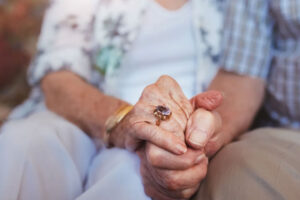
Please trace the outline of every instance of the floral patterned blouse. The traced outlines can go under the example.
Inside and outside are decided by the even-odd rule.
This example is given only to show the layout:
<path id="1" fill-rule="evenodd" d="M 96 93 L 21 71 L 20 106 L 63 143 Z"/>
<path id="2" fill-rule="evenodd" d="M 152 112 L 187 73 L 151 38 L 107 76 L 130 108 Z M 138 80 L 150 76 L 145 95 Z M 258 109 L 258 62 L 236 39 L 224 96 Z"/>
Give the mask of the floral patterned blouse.
<path id="1" fill-rule="evenodd" d="M 28 78 L 29 82 L 33 88 L 31 96 L 27 101 L 13 112 L 10 118 L 14 119 L 24 117 L 39 109 L 44 109 L 43 100 L 43 95 L 39 87 L 40 80 L 47 74 L 55 71 L 64 70 L 69 70 L 81 77 L 101 90 L 107 93 L 113 94 L 114 89 L 110 83 L 111 77 L 115 75 L 126 52 L 130 51 L 132 44 L 135 40 L 143 21 L 143 16 L 147 9 L 148 4 L 150 0 L 52 0 L 45 15 L 44 22 L 38 44 L 38 52 L 35 58 L 32 62 L 28 74 Z M 207 72 L 204 68 L 216 68 L 220 51 L 220 43 L 222 24 L 222 0 L 191 0 L 193 5 L 194 27 L 195 39 L 197 43 L 197 66 L 206 66 L 198 70 L 197 79 L 201 80 L 206 76 Z M 205 86 L 201 85 L 199 80 L 198 91 L 202 91 Z"/>

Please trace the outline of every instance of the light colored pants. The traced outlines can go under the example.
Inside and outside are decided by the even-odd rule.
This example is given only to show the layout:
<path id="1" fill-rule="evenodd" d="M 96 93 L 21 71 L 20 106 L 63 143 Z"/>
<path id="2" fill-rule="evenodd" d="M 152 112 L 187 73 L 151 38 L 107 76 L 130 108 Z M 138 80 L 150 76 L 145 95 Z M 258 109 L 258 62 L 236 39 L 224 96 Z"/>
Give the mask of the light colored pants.
<path id="1" fill-rule="evenodd" d="M 34 114 L 28 118 L 23 120 L 8 122 L 1 131 L 0 138 L 0 200 L 72 200 L 76 199 L 81 200 L 123 200 L 132 200 L 136 199 L 147 200 L 151 199 L 145 195 L 141 179 L 139 173 L 139 160 L 136 155 L 125 150 L 115 148 L 110 150 L 106 149 L 97 150 L 95 143 L 78 128 L 72 124 L 49 111 Z"/>
<path id="2" fill-rule="evenodd" d="M 284 129 L 263 128 L 245 134 L 236 141 L 228 145 L 219 152 L 211 161 L 209 165 L 208 174 L 205 180 L 202 184 L 198 193 L 194 199 L 201 200 L 300 200 L 300 132 L 292 131 Z"/>
<path id="3" fill-rule="evenodd" d="M 26 119 L 7 123 L 3 128 L 0 135 L 0 200 L 83 200 L 140 200 L 149 199 L 144 193 L 139 171 L 139 161 L 137 156 L 124 150 L 119 149 L 103 150 L 98 151 L 95 144 L 88 136 L 75 126 L 65 120 L 50 112 L 46 111 L 35 114 Z M 251 200 L 255 199 L 262 200 L 281 199 L 296 200 L 300 199 L 300 133 L 281 129 L 260 129 L 253 132 L 245 134 L 239 140 L 228 145 L 219 152 L 210 162 L 207 177 L 202 184 L 198 193 L 193 199 L 202 200 Z"/>

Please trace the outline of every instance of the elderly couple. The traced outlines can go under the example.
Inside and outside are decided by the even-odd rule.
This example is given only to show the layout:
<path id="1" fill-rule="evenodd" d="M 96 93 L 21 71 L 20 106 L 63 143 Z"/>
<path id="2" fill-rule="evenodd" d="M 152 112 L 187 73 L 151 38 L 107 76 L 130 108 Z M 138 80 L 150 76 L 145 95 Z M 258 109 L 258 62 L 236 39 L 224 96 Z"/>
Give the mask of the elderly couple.
<path id="1" fill-rule="evenodd" d="M 29 80 L 33 88 L 32 95 L 25 103 L 15 110 L 1 130 L 0 139 L 0 200 L 91 200 L 95 199 L 112 200 L 154 199 L 159 200 L 180 199 L 215 200 L 265 199 L 299 199 L 300 171 L 300 38 L 300 2 L 294 0 L 92 0 L 52 0 L 46 13 L 38 46 L 38 52 L 29 70 Z"/>

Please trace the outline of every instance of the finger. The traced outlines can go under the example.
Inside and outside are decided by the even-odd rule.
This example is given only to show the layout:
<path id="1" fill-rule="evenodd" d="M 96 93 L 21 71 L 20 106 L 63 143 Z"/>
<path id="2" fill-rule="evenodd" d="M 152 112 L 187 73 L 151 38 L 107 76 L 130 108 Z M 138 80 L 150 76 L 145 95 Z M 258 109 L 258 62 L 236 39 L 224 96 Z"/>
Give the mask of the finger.
<path id="1" fill-rule="evenodd" d="M 181 108 L 187 119 L 188 119 L 190 115 L 193 111 L 193 108 L 190 102 L 186 97 L 183 92 L 180 86 L 176 81 L 176 80 L 169 76 L 165 75 L 163 75 L 158 79 L 156 83 L 155 83 L 161 91 L 165 91 L 162 93 L 166 93 L 167 90 L 169 92 L 167 93 L 172 100 L 177 104 L 179 108 Z"/>
<path id="2" fill-rule="evenodd" d="M 181 198 L 185 199 L 189 199 L 199 190 L 200 184 L 200 183 L 198 184 L 193 187 L 186 189 L 185 189 L 180 192 L 181 194 Z"/>
<path id="3" fill-rule="evenodd" d="M 162 190 L 156 189 L 160 187 L 157 183 L 152 184 L 151 180 L 145 179 L 143 182 L 145 193 L 154 200 L 172 200 L 177 199 L 186 200 L 191 198 L 198 190 L 200 185 L 197 185 L 191 188 L 186 189 L 182 190 L 174 191 L 170 191 L 165 189 L 161 191 Z"/>
<path id="4" fill-rule="evenodd" d="M 190 168 L 195 165 L 196 165 L 205 160 L 206 156 L 202 150 L 194 150 L 190 148 L 189 147 L 187 151 L 185 154 L 179 155 L 175 155 L 150 143 L 147 143 L 145 149 L 146 156 L 148 163 L 150 163 L 153 167 L 162 169 L 177 170 L 184 170 Z"/>
<path id="5" fill-rule="evenodd" d="M 153 199 L 170 200 L 171 200 L 169 197 L 164 195 L 163 188 L 157 184 L 151 173 L 150 169 L 148 168 L 146 156 L 144 149 L 143 151 L 138 151 L 141 162 L 140 163 L 140 172 L 142 179 L 145 194 Z"/>
<path id="6" fill-rule="evenodd" d="M 189 118 L 193 111 L 193 109 L 192 105 L 188 99 L 187 99 L 183 93 L 175 92 L 173 92 L 169 94 L 171 99 L 173 100 L 182 111 L 184 114 L 187 120 Z"/>
<path id="7" fill-rule="evenodd" d="M 219 106 L 221 105 L 223 99 L 223 95 L 221 92 L 217 91 L 206 91 L 208 92 L 201 93 L 194 97 L 190 100 L 192 105 L 194 109 L 203 108 L 211 111 L 215 109 Z"/>
<path id="8" fill-rule="evenodd" d="M 159 105 L 167 107 L 171 110 L 172 113 L 171 120 L 175 120 L 180 126 L 181 128 L 179 129 L 184 130 L 185 130 L 187 121 L 190 115 L 187 116 L 187 115 L 184 108 L 182 108 L 170 95 L 168 91 L 166 95 L 162 90 L 161 92 L 152 97 L 152 95 L 147 95 L 147 99 L 146 97 L 145 99 L 146 93 L 142 99 L 140 99 L 139 105 L 144 105 L 143 108 L 140 108 L 141 112 L 143 110 L 150 114 L 154 117 L 153 112 L 156 108 Z M 191 106 L 189 107 L 192 107 L 190 102 L 186 99 L 186 102 L 181 104 L 186 104 Z M 161 121 L 165 124 L 170 122 L 170 120 L 166 120 L 168 121 Z M 151 101 L 148 99 L 151 98 Z"/>
<path id="9" fill-rule="evenodd" d="M 205 161 L 202 162 L 198 165 L 196 165 L 186 170 L 167 170 L 155 168 L 150 168 L 151 172 L 151 173 L 158 184 L 162 186 L 164 188 L 171 191 L 175 191 L 187 189 L 194 187 L 200 183 L 205 177 L 207 173 L 207 170 L 208 160 L 206 157 Z"/>
<path id="10" fill-rule="evenodd" d="M 142 178 L 144 189 L 145 194 L 154 200 L 173 200 L 173 198 L 171 197 L 169 192 L 168 192 L 157 183 L 149 171 L 146 164 L 142 161 L 141 164 L 140 171 Z"/>
<path id="11" fill-rule="evenodd" d="M 182 190 L 171 191 L 163 188 L 151 178 L 145 179 L 147 178 L 143 179 L 143 182 L 145 193 L 154 200 L 172 200 L 177 199 L 186 200 L 191 198 L 198 190 L 200 185 L 199 184 L 191 188 L 189 188 Z"/>
<path id="12" fill-rule="evenodd" d="M 184 128 L 183 125 L 178 122 L 180 121 L 187 121 L 185 119 L 185 118 L 180 117 L 176 111 L 174 111 L 169 120 L 164 121 L 160 121 L 160 123 L 159 128 L 164 129 L 164 130 L 172 133 L 176 136 L 182 141 L 185 142 L 185 136 L 184 132 L 186 127 L 186 122 L 185 123 Z M 131 118 L 132 123 L 144 123 L 144 122 L 149 124 L 156 125 L 157 120 L 154 115 L 153 113 L 156 107 L 143 104 L 141 105 L 145 105 L 143 107 L 140 105 L 136 106 L 135 111 L 139 114 Z"/>
<path id="13" fill-rule="evenodd" d="M 152 143 L 166 150 L 179 155 L 184 154 L 187 150 L 185 143 L 172 133 L 164 130 L 155 125 L 144 123 L 135 123 L 133 129 L 134 131 L 133 136 L 138 139 L 147 141 Z"/>
<path id="14" fill-rule="evenodd" d="M 140 170 L 143 182 L 144 188 L 146 194 L 153 199 L 158 200 L 162 200 L 183 199 L 189 199 L 198 189 L 199 188 L 199 184 L 196 185 L 190 188 L 185 189 L 181 190 L 169 190 L 161 186 L 156 180 L 153 176 L 153 171 L 155 174 L 155 170 L 149 168 L 147 164 L 147 160 L 143 157 L 145 157 L 144 155 L 141 159 L 141 166 Z"/>
<path id="15" fill-rule="evenodd" d="M 211 138 L 214 133 L 220 129 L 221 125 L 221 119 L 217 112 L 211 112 L 204 109 L 197 109 L 192 115 L 189 120 L 187 125 L 186 136 L 186 142 L 192 147 L 196 149 L 202 149 L 207 144 L 209 139 Z"/>
<path id="16" fill-rule="evenodd" d="M 157 119 L 155 117 L 153 113 L 157 106 L 160 105 L 168 107 L 171 110 L 172 114 L 170 119 L 166 121 L 161 121 L 160 126 L 160 127 L 165 129 L 166 130 L 174 133 L 178 136 L 183 140 L 184 140 L 184 133 L 183 133 L 186 127 L 187 119 L 184 114 L 181 108 L 179 108 L 177 104 L 172 100 L 171 100 L 163 94 L 162 93 L 156 94 L 155 98 L 154 96 L 148 95 L 146 99 L 145 97 L 147 93 L 145 93 L 143 98 L 141 99 L 140 100 L 138 104 L 136 104 L 136 112 L 138 112 L 140 118 L 147 118 L 147 121 L 151 123 L 152 124 L 156 124 Z M 150 102 L 148 98 L 151 97 L 151 101 Z M 138 121 L 142 121 L 141 119 L 137 119 Z M 150 89 L 153 90 L 155 89 Z"/>
<path id="17" fill-rule="evenodd" d="M 161 121 L 159 127 L 167 131 L 172 133 L 182 141 L 185 142 L 185 135 L 184 130 L 185 132 L 185 127 L 183 128 L 181 124 L 180 125 L 178 121 L 175 117 L 175 114 L 172 114 L 171 118 L 169 120 L 165 121 Z"/>
<path id="18" fill-rule="evenodd" d="M 183 112 L 182 108 L 177 105 L 179 104 L 172 99 L 170 97 L 171 90 L 172 86 L 167 87 L 169 88 L 163 88 L 161 85 L 163 84 L 157 85 L 159 84 L 153 84 L 148 86 L 147 86 L 144 90 L 141 96 L 137 105 L 144 105 L 141 109 L 145 109 L 145 104 L 147 107 L 152 108 L 153 106 L 153 110 L 151 112 L 159 105 L 165 106 L 171 108 L 172 112 Z M 192 111 L 192 107 L 190 102 L 186 99 L 188 105 L 189 103 Z"/>

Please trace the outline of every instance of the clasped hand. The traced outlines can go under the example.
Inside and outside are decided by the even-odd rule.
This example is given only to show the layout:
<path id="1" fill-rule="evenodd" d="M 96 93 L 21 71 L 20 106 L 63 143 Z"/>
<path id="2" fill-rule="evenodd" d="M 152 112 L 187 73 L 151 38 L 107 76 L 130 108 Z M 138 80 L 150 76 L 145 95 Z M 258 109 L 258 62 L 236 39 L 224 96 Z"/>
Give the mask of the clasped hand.
<path id="1" fill-rule="evenodd" d="M 165 200 L 174 199 L 188 199 L 196 192 L 201 182 L 206 175 L 209 156 L 215 153 L 218 149 L 216 142 L 216 134 L 221 127 L 221 119 L 218 114 L 214 109 L 219 106 L 222 100 L 222 95 L 218 92 L 213 91 L 200 94 L 189 100 L 185 96 L 177 82 L 169 76 L 161 76 L 157 82 L 145 88 L 139 100 L 132 110 L 111 133 L 111 142 L 116 146 L 125 148 L 136 151 L 141 160 L 141 173 L 146 194 L 153 199 Z M 153 114 L 154 109 L 159 105 L 167 106 L 172 111 L 172 115 L 170 119 L 166 121 L 162 121 L 158 127 L 156 124 L 156 119 Z"/>

